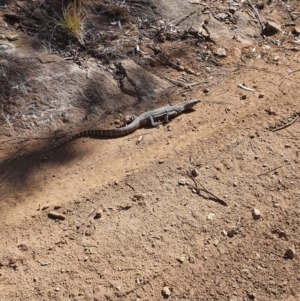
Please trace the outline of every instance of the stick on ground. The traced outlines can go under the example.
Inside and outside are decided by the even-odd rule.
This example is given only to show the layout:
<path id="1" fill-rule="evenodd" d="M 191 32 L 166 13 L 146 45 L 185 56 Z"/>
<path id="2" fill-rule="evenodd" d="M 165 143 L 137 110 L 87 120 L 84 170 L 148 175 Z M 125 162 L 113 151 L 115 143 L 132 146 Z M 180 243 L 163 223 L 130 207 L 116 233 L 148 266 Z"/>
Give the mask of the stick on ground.
<path id="1" fill-rule="evenodd" d="M 281 126 L 277 127 L 271 130 L 273 131 L 273 132 L 281 130 L 285 128 L 286 128 L 294 123 L 298 120 L 299 116 L 298 113 L 297 115 L 294 119 L 287 123 Z"/>

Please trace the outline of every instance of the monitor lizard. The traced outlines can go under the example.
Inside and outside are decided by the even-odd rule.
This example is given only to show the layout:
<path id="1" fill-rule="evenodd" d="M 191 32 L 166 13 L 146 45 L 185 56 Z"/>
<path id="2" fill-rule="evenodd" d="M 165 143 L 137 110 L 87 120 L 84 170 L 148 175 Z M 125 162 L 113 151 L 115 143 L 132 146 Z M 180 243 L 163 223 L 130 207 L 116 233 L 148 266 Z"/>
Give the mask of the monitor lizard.
<path id="1" fill-rule="evenodd" d="M 29 156 L 45 153 L 56 148 L 61 146 L 71 141 L 81 137 L 95 137 L 114 138 L 124 136 L 129 134 L 133 132 L 142 126 L 149 125 L 154 127 L 164 122 L 166 123 L 169 122 L 169 118 L 172 118 L 177 116 L 183 112 L 193 108 L 193 107 L 202 100 L 199 99 L 192 99 L 176 105 L 170 105 L 159 108 L 149 111 L 147 111 L 138 116 L 133 115 L 129 115 L 124 118 L 129 124 L 123 127 L 112 129 L 91 129 L 82 131 L 75 134 L 67 138 L 63 141 L 48 149 L 31 155 Z"/>

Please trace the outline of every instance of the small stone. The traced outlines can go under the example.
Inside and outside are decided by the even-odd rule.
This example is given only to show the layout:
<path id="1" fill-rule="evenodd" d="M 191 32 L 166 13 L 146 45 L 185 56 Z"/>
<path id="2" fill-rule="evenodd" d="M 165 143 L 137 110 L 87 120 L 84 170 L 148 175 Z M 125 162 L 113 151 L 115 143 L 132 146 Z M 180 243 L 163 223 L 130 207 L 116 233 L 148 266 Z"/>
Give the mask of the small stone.
<path id="1" fill-rule="evenodd" d="M 259 95 L 259 98 L 264 98 L 265 94 L 264 96 L 264 93 L 261 92 Z"/>
<path id="2" fill-rule="evenodd" d="M 206 95 L 209 91 L 209 89 L 208 88 L 204 88 L 203 91 Z"/>
<path id="3" fill-rule="evenodd" d="M 280 206 L 280 204 L 278 203 L 274 203 L 274 207 L 277 208 L 281 207 Z"/>
<path id="4" fill-rule="evenodd" d="M 215 215 L 214 213 L 209 213 L 207 217 L 207 219 L 212 221 L 214 219 Z"/>
<path id="5" fill-rule="evenodd" d="M 254 208 L 252 212 L 252 215 L 255 220 L 257 220 L 261 218 L 261 214 L 259 210 L 255 208 Z"/>
<path id="6" fill-rule="evenodd" d="M 224 228 L 221 232 L 221 233 L 223 236 L 227 236 L 227 232 Z"/>
<path id="7" fill-rule="evenodd" d="M 217 246 L 219 244 L 219 240 L 217 239 L 215 239 L 213 243 L 214 246 Z"/>
<path id="8" fill-rule="evenodd" d="M 179 179 L 178 183 L 180 184 L 178 185 L 185 185 L 187 182 L 185 178 L 181 178 L 183 179 Z"/>
<path id="9" fill-rule="evenodd" d="M 116 66 L 114 64 L 110 64 L 108 68 L 112 70 L 115 70 L 116 68 Z"/>
<path id="10" fill-rule="evenodd" d="M 217 49 L 215 53 L 217 56 L 222 57 L 226 57 L 227 56 L 227 52 L 226 52 L 225 48 L 221 47 Z"/>
<path id="11" fill-rule="evenodd" d="M 44 204 L 46 205 L 41 206 L 41 210 L 44 210 L 49 208 L 51 206 L 48 204 Z"/>
<path id="12" fill-rule="evenodd" d="M 261 1 L 257 3 L 256 6 L 257 8 L 261 10 L 264 9 L 265 5 L 266 4 L 262 1 Z"/>
<path id="13" fill-rule="evenodd" d="M 162 290 L 161 294 L 162 292 L 162 294 L 165 298 L 169 298 L 171 294 L 171 292 L 169 288 L 167 287 L 169 286 L 165 286 Z"/>
<path id="14" fill-rule="evenodd" d="M 273 60 L 275 61 L 279 61 L 280 57 L 281 56 L 275 56 Z"/>
<path id="15" fill-rule="evenodd" d="M 98 219 L 102 217 L 103 211 L 100 209 L 98 209 L 95 214 L 95 219 Z"/>
<path id="16" fill-rule="evenodd" d="M 215 15 L 216 18 L 222 20 L 226 19 L 227 17 L 228 19 L 228 14 L 224 13 L 219 13 Z"/>
<path id="17" fill-rule="evenodd" d="M 292 21 L 294 21 L 298 19 L 299 15 L 296 13 L 291 13 L 290 16 Z"/>
<path id="18" fill-rule="evenodd" d="M 195 256 L 189 256 L 189 262 L 191 263 L 195 263 Z"/>
<path id="19" fill-rule="evenodd" d="M 184 263 L 185 259 L 186 259 L 184 255 L 181 256 L 177 259 L 180 263 Z"/>
<path id="20" fill-rule="evenodd" d="M 51 210 L 48 214 L 48 217 L 52 219 L 66 220 L 64 219 L 66 218 L 64 214 L 59 213 L 52 211 Z"/>
<path id="21" fill-rule="evenodd" d="M 60 291 L 60 288 L 56 287 L 58 288 L 55 288 L 55 291 L 58 292 Z"/>
<path id="22" fill-rule="evenodd" d="M 122 123 L 121 122 L 120 119 L 115 119 L 114 124 L 118 125 Z"/>
<path id="23" fill-rule="evenodd" d="M 290 248 L 287 249 L 285 255 L 285 257 L 289 259 L 293 259 L 295 257 L 296 253 L 295 249 L 290 247 Z"/>
<path id="24" fill-rule="evenodd" d="M 294 27 L 293 32 L 294 34 L 299 35 L 300 35 L 300 27 L 296 27 L 298 26 Z"/>
<path id="25" fill-rule="evenodd" d="M 266 28 L 266 30 L 270 33 L 276 33 L 280 31 L 281 31 L 281 25 L 280 25 L 273 21 L 268 20 L 265 24 Z"/>
<path id="26" fill-rule="evenodd" d="M 165 162 L 165 160 L 161 159 L 157 162 L 160 164 L 166 163 Z"/>
<path id="27" fill-rule="evenodd" d="M 6 37 L 8 41 L 13 41 L 18 40 L 19 36 L 16 34 L 8 34 Z"/>
<path id="28" fill-rule="evenodd" d="M 242 100 L 246 100 L 247 99 L 247 95 L 245 94 L 244 93 L 241 97 Z"/>
<path id="29" fill-rule="evenodd" d="M 228 231 L 227 234 L 228 237 L 233 238 L 237 233 L 238 232 L 234 229 L 232 229 Z"/>
<path id="30" fill-rule="evenodd" d="M 197 169 L 193 169 L 191 172 L 191 174 L 195 177 L 196 177 L 200 174 L 199 173 Z"/>
<path id="31" fill-rule="evenodd" d="M 54 210 L 57 210 L 61 208 L 63 206 L 59 205 L 55 205 L 54 208 Z"/>

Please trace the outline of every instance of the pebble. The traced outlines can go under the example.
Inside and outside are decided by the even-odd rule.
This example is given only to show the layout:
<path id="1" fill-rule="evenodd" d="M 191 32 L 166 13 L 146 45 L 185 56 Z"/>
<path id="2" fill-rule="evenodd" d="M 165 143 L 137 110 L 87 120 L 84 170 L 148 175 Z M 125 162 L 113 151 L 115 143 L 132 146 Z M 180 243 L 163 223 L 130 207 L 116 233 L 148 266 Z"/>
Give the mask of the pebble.
<path id="1" fill-rule="evenodd" d="M 268 20 L 265 24 L 266 28 L 269 32 L 276 33 L 276 32 L 281 31 L 281 25 L 280 25 L 273 21 Z"/>
<path id="2" fill-rule="evenodd" d="M 46 205 L 41 206 L 41 210 L 44 210 L 49 208 L 51 206 L 48 204 L 44 204 Z"/>
<path id="3" fill-rule="evenodd" d="M 215 215 L 214 213 L 209 213 L 207 217 L 207 219 L 212 221 L 214 219 Z"/>
<path id="4" fill-rule="evenodd" d="M 291 13 L 290 16 L 292 21 L 294 21 L 298 19 L 299 15 L 296 13 Z"/>
<path id="5" fill-rule="evenodd" d="M 227 232 L 224 228 L 221 232 L 221 233 L 223 236 L 227 236 Z"/>
<path id="6" fill-rule="evenodd" d="M 16 34 L 10 34 L 6 36 L 6 37 L 8 41 L 13 41 L 18 40 L 19 36 Z"/>
<path id="7" fill-rule="evenodd" d="M 227 234 L 228 237 L 233 238 L 237 233 L 238 232 L 234 229 L 232 229 L 228 231 Z"/>
<path id="8" fill-rule="evenodd" d="M 247 99 L 247 95 L 245 94 L 244 93 L 241 97 L 242 100 L 246 100 Z"/>
<path id="9" fill-rule="evenodd" d="M 191 263 L 195 263 L 196 259 L 195 261 L 195 256 L 189 256 L 189 262 Z"/>
<path id="10" fill-rule="evenodd" d="M 48 214 L 48 217 L 54 219 L 65 220 L 65 218 L 66 218 L 64 214 L 59 213 L 52 211 L 51 210 Z"/>
<path id="11" fill-rule="evenodd" d="M 259 210 L 255 208 L 254 208 L 252 212 L 252 215 L 255 220 L 257 220 L 261 218 L 261 214 Z"/>
<path id="12" fill-rule="evenodd" d="M 219 244 L 219 240 L 217 239 L 215 239 L 213 243 L 214 246 L 217 246 Z"/>
<path id="13" fill-rule="evenodd" d="M 100 209 L 98 209 L 95 214 L 95 218 L 98 219 L 102 217 L 103 211 Z"/>
<path id="14" fill-rule="evenodd" d="M 265 94 L 264 96 L 264 93 L 261 92 L 259 95 L 259 98 L 264 98 Z"/>
<path id="15" fill-rule="evenodd" d="M 171 292 L 168 286 L 165 286 L 162 290 L 162 295 L 167 298 L 170 297 L 171 293 Z"/>
<path id="16" fill-rule="evenodd" d="M 298 26 L 294 27 L 293 32 L 295 34 L 300 35 L 300 27 L 296 27 Z"/>
<path id="17" fill-rule="evenodd" d="M 215 53 L 217 56 L 222 57 L 226 57 L 227 56 L 227 52 L 226 52 L 225 48 L 221 47 L 217 49 Z"/>
<path id="18" fill-rule="evenodd" d="M 209 90 L 208 88 L 204 88 L 203 92 L 206 94 L 210 91 Z"/>
<path id="19" fill-rule="evenodd" d="M 184 263 L 185 259 L 186 259 L 184 255 L 181 256 L 177 259 L 180 263 Z"/>
<path id="20" fill-rule="evenodd" d="M 191 174 L 195 177 L 199 175 L 199 173 L 197 169 L 193 169 L 191 172 Z"/>
<path id="21" fill-rule="evenodd" d="M 290 247 L 290 248 L 287 249 L 285 255 L 285 257 L 289 259 L 293 259 L 295 257 L 296 253 L 295 249 Z"/>
<path id="22" fill-rule="evenodd" d="M 183 179 L 179 179 L 178 183 L 180 184 L 178 185 L 185 185 L 187 182 L 185 178 L 181 178 Z"/>

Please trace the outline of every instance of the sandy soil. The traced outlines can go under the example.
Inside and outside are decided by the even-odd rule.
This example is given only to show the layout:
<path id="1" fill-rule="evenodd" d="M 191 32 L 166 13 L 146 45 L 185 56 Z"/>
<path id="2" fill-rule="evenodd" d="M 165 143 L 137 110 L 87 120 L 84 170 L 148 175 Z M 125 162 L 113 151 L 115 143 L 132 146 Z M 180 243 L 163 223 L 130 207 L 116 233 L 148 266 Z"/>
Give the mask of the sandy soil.
<path id="1" fill-rule="evenodd" d="M 159 102 L 180 102 L 190 98 L 199 98 L 203 101 L 197 105 L 194 111 L 177 117 L 168 124 L 153 128 L 143 128 L 123 138 L 111 140 L 78 139 L 42 155 L 20 158 L 1 171 L 0 300 L 164 300 L 296 300 L 300 300 L 299 251 L 300 215 L 300 154 L 299 91 L 300 71 L 285 77 L 288 73 L 299 69 L 300 53 L 272 45 L 266 49 L 264 44 L 245 45 L 237 39 L 225 45 L 230 54 L 221 60 L 221 65 L 205 68 L 196 60 L 199 50 L 193 42 L 177 41 L 176 46 L 181 63 L 199 73 L 197 76 L 179 72 L 161 64 L 150 70 L 156 75 L 164 74 L 169 78 L 185 78 L 186 84 L 208 80 L 208 84 L 195 85 L 189 89 L 177 88 Z M 2 151 L 13 149 L 6 136 L 1 136 Z M 49 211 L 63 214 L 64 220 L 49 218 Z M 166 41 L 161 48 L 171 52 L 175 43 Z M 192 170 L 198 171 L 198 177 L 190 177 Z M 242 90 L 239 83 L 254 91 Z"/>

